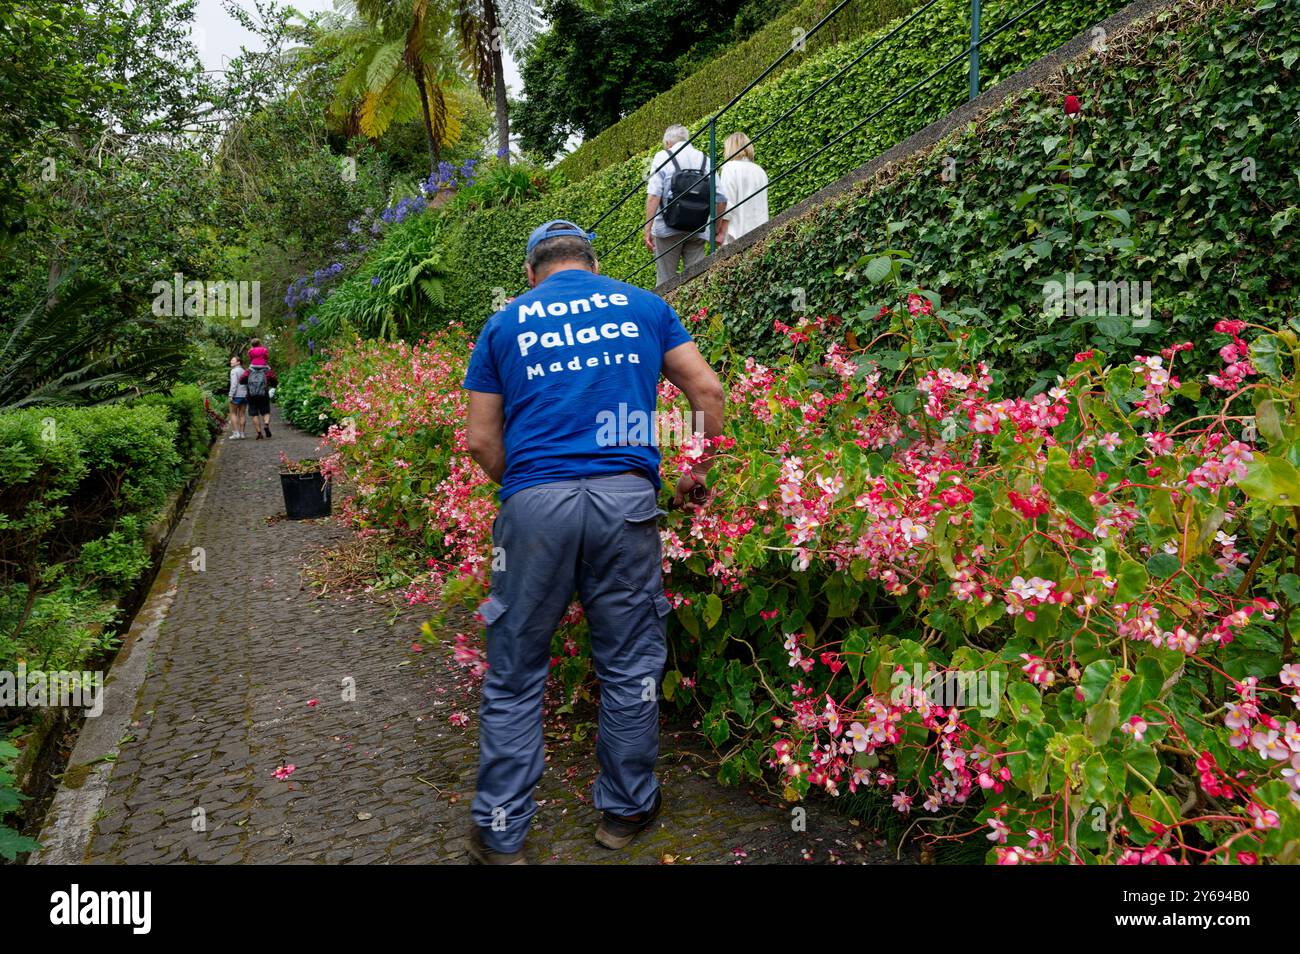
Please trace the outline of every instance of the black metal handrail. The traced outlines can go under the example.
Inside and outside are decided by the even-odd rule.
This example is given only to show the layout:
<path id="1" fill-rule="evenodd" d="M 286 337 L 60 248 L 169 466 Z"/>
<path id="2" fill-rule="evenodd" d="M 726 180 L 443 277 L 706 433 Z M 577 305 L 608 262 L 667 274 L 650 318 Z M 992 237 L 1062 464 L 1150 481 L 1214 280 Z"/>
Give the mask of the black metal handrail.
<path id="1" fill-rule="evenodd" d="M 865 126 L 963 60 L 968 62 L 969 98 L 974 99 L 980 92 L 980 47 L 1043 5 L 1047 0 L 1036 0 L 1025 9 L 987 33 L 981 31 L 981 0 L 970 0 L 970 39 L 968 44 L 928 75 L 830 141 L 786 167 L 761 190 L 740 200 L 728 203 L 722 215 L 727 215 L 856 133 Z M 673 255 L 682 244 L 707 231 L 707 252 L 712 253 L 716 248 L 717 213 L 716 181 L 720 164 L 717 160 L 716 132 L 718 120 L 722 117 L 800 47 L 793 44 L 714 114 L 685 141 L 676 146 L 650 175 L 656 175 L 694 141 L 707 131 L 709 143 L 706 172 L 691 185 L 696 185 L 707 176 L 710 183 L 710 202 L 708 220 L 695 230 L 675 236 L 674 243 L 622 277 L 628 281 L 667 255 Z M 879 49 L 939 1 L 927 0 L 897 24 L 751 138 L 751 144 L 766 135 Z M 674 196 L 652 216 L 641 220 L 636 227 L 602 250 L 602 255 L 611 255 L 650 225 L 682 197 Z M 589 227 L 593 232 L 630 199 L 644 191 L 644 179 L 627 191 Z M 804 36 L 805 40 L 820 30 L 846 6 L 849 0 L 842 0 Z M 723 156 L 724 163 L 734 156 Z"/>

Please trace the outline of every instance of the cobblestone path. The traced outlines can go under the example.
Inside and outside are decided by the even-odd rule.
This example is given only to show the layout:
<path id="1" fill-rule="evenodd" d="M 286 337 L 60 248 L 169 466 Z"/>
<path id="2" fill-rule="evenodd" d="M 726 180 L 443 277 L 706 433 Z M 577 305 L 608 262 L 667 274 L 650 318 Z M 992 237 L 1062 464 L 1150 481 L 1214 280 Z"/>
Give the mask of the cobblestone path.
<path id="1" fill-rule="evenodd" d="M 444 863 L 463 863 L 476 765 L 475 705 L 442 646 L 423 644 L 419 628 L 427 613 L 392 608 L 359 596 L 320 596 L 304 581 L 303 566 L 349 532 L 335 520 L 284 521 L 277 456 L 314 456 L 316 441 L 277 420 L 272 441 L 224 442 L 170 549 L 188 560 L 194 546 L 205 550 L 206 570 L 183 570 L 155 643 L 128 733 L 121 743 L 89 841 L 87 860 L 93 863 Z M 596 812 L 586 800 L 595 765 L 591 737 L 551 739 L 547 770 L 537 796 L 542 805 L 526 847 L 533 863 L 638 863 L 891 862 L 894 855 L 822 800 L 809 805 L 805 832 L 792 831 L 791 811 L 763 793 L 717 785 L 689 729 L 664 732 L 660 767 L 666 806 L 660 824 L 622 853 L 610 853 L 593 842 Z M 355 701 L 343 699 L 346 679 L 355 683 Z M 273 777 L 277 767 L 296 767 L 285 781 Z M 470 723 L 457 727 L 449 717 L 463 710 Z"/>

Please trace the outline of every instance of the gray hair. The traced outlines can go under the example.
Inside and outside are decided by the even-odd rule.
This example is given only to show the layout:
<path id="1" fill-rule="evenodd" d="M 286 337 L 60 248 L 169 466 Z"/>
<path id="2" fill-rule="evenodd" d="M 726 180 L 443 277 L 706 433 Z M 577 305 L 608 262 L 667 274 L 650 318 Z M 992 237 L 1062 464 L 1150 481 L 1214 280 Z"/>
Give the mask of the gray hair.
<path id="1" fill-rule="evenodd" d="M 666 146 L 671 146 L 689 140 L 689 132 L 685 126 L 680 124 L 673 124 L 666 129 L 663 136 L 663 141 Z"/>

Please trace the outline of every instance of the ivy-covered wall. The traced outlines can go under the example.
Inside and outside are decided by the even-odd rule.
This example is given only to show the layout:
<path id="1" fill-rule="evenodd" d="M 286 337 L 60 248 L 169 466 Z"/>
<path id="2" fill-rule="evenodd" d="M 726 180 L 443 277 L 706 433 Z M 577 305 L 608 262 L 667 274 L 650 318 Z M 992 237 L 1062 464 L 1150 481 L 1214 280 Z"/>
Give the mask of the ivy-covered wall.
<path id="1" fill-rule="evenodd" d="M 889 248 L 907 254 L 909 278 L 939 292 L 950 308 L 971 308 L 971 321 L 989 330 L 995 363 L 1012 374 L 1044 385 L 1074 353 L 1092 345 L 1118 355 L 1184 340 L 1201 343 L 1214 320 L 1226 316 L 1278 322 L 1296 313 L 1300 265 L 1295 246 L 1300 209 L 1300 81 L 1300 7 L 1280 0 L 1179 5 L 1111 38 L 1107 52 L 1077 60 L 1054 81 L 1024 93 L 918 158 L 791 223 L 679 289 L 672 299 L 680 312 L 706 307 L 723 315 L 734 345 L 757 356 L 774 351 L 773 320 L 791 321 L 801 304 L 814 314 L 840 314 L 868 332 L 875 298 L 869 263 Z M 1118 282 L 1149 293 L 1149 316 L 1054 314 L 1044 286 L 1072 277 L 1077 282 Z M 1062 112 L 1066 95 L 1077 95 L 1083 111 L 1072 120 Z M 1203 363 L 1214 357 L 1200 344 Z"/>
<path id="2" fill-rule="evenodd" d="M 874 30 L 917 5 L 919 0 L 852 0 L 815 34 L 802 42 L 802 49 L 792 49 L 794 44 L 836 7 L 841 0 L 803 0 L 755 34 L 704 65 L 615 124 L 585 142 L 558 163 L 555 168 L 573 183 L 609 166 L 643 154 L 648 144 L 656 142 L 666 127 L 674 123 L 693 124 L 722 107 L 789 49 L 792 54 L 769 75 L 769 79 L 789 70 L 815 54 Z"/>
<path id="3" fill-rule="evenodd" d="M 457 270 L 449 286 L 449 310 L 473 329 L 490 315 L 505 294 L 514 294 L 523 289 L 522 260 L 526 237 L 533 227 L 552 217 L 569 218 L 588 228 L 627 190 L 634 196 L 598 228 L 596 247 L 605 273 L 646 286 L 654 285 L 650 253 L 640 241 L 639 228 L 644 210 L 643 180 L 660 134 L 656 132 L 642 154 L 549 194 L 535 202 L 465 213 L 452 231 L 446 258 Z M 774 178 L 793 163 L 855 126 L 959 52 L 969 40 L 969 0 L 940 0 L 898 34 L 756 143 L 757 159 Z M 960 105 L 969 95 L 964 63 L 959 62 L 911 96 L 773 186 L 770 205 L 774 214 L 808 196 Z M 1049 0 L 1046 5 L 988 41 L 982 52 L 982 73 L 986 87 L 1015 72 L 1124 5 L 1118 0 Z M 718 133 L 721 138 L 737 129 L 756 134 L 877 40 L 889 27 L 809 57 L 802 65 L 757 88 L 727 115 Z M 986 35 L 1027 7 L 1023 0 L 984 0 L 983 22 Z"/>

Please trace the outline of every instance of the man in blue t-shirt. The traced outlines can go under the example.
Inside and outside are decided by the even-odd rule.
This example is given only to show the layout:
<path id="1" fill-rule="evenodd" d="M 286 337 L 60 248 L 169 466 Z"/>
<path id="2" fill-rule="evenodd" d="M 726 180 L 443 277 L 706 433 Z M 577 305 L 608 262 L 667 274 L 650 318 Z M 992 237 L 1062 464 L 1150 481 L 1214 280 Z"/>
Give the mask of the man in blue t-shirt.
<path id="1" fill-rule="evenodd" d="M 597 777 L 592 800 L 602 814 L 595 837 L 605 847 L 622 848 L 657 818 L 662 802 L 654 770 L 658 749 L 658 691 L 666 660 L 666 602 L 661 573 L 657 388 L 661 374 L 683 391 L 691 405 L 695 429 L 710 439 L 721 432 L 724 390 L 670 306 L 650 292 L 600 275 L 588 234 L 570 222 L 554 221 L 537 228 L 528 239 L 525 271 L 531 289 L 488 320 L 475 345 L 463 386 L 469 393 L 468 450 L 490 478 L 500 484 L 501 508 L 493 530 L 492 594 L 479 610 L 487 623 L 487 665 L 480 711 L 480 762 L 469 850 L 483 863 L 523 863 L 522 845 L 536 807 L 532 795 L 544 765 L 541 707 L 552 636 L 576 590 L 585 611 L 600 692 Z M 703 506 L 708 451 L 692 471 L 677 480 L 674 503 Z"/>

